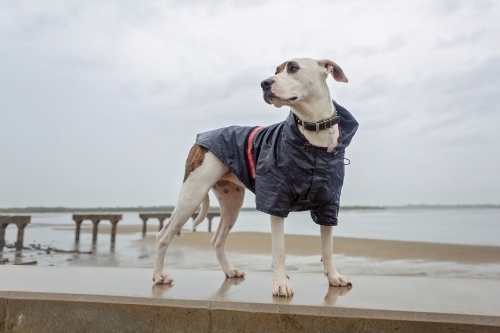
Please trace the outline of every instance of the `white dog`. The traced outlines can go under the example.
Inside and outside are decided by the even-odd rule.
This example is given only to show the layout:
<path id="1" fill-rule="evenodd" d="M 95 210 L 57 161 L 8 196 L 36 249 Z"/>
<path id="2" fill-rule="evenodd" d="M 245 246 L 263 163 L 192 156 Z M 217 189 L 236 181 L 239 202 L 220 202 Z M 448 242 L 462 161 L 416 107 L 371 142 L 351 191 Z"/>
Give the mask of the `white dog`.
<path id="1" fill-rule="evenodd" d="M 168 223 L 156 236 L 156 252 L 153 273 L 153 281 L 158 284 L 167 284 L 173 281 L 172 277 L 163 271 L 165 252 L 172 239 L 201 204 L 201 211 L 193 224 L 193 228 L 205 219 L 209 206 L 208 190 L 212 189 L 220 204 L 221 216 L 219 225 L 211 241 L 223 271 L 230 278 L 244 277 L 245 273 L 229 263 L 224 251 L 225 241 L 238 216 L 243 202 L 245 187 L 255 193 L 257 209 L 269 214 L 271 219 L 274 282 L 273 295 L 286 297 L 294 295 L 285 270 L 284 219 L 290 211 L 310 210 L 312 218 L 320 227 L 322 246 L 322 260 L 329 285 L 343 287 L 352 285 L 346 277 L 339 274 L 332 261 L 333 243 L 332 229 L 337 223 L 340 193 L 344 176 L 343 159 L 345 148 L 350 142 L 359 125 L 347 110 L 332 101 L 326 79 L 330 73 L 337 82 L 348 82 L 342 69 L 332 61 L 301 58 L 288 61 L 277 67 L 275 75 L 261 82 L 265 101 L 277 107 L 289 106 L 292 112 L 284 122 L 266 127 L 242 127 L 234 126 L 199 134 L 186 162 L 186 170 L 177 205 Z"/>

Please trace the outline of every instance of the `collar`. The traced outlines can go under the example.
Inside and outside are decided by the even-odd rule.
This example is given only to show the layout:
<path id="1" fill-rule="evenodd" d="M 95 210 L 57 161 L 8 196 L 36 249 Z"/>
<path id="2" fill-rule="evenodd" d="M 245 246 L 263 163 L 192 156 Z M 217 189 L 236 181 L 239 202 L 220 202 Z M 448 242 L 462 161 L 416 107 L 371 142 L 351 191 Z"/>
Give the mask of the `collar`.
<path id="1" fill-rule="evenodd" d="M 340 118 L 335 112 L 333 116 L 330 117 L 314 123 L 312 122 L 308 122 L 300 120 L 296 115 L 295 118 L 298 125 L 303 127 L 303 129 L 309 131 L 313 132 L 317 132 L 328 129 L 339 123 L 340 119 Z"/>

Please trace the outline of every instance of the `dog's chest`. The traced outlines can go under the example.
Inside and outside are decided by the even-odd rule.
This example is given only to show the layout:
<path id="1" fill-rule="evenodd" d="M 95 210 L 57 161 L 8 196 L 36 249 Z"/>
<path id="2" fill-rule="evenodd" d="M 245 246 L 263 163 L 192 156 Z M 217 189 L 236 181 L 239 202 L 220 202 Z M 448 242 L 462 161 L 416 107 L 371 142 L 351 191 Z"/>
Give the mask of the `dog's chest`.
<path id="1" fill-rule="evenodd" d="M 326 203 L 330 202 L 342 186 L 344 175 L 343 155 L 341 151 L 329 153 L 323 148 L 313 146 L 309 144 L 300 144 L 294 141 L 284 126 L 275 133 L 266 133 L 265 130 L 256 137 L 255 141 L 254 154 L 256 162 L 256 189 L 258 193 L 262 189 L 272 199 L 274 193 L 280 193 L 284 196 L 288 196 L 292 202 L 290 211 L 298 211 L 314 209 Z"/>

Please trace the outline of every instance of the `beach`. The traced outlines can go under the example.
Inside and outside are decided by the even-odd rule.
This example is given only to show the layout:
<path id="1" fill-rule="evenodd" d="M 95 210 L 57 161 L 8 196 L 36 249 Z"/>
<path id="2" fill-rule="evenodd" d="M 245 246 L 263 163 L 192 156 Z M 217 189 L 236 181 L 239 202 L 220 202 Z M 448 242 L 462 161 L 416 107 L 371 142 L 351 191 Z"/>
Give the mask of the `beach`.
<path id="1" fill-rule="evenodd" d="M 500 247 L 474 245 L 403 241 L 369 239 L 346 237 L 334 237 L 334 244 L 335 254 L 357 257 L 363 257 L 386 260 L 407 259 L 416 259 L 436 261 L 451 261 L 463 263 L 500 263 Z M 257 254 L 271 254 L 271 237 L 270 233 L 254 232 L 231 232 L 228 237 L 225 248 L 227 252 Z M 321 251 L 321 240 L 319 236 L 285 234 L 286 253 L 294 255 L 305 256 L 319 255 Z M 186 230 L 171 243 L 181 247 L 189 247 L 201 250 L 214 250 L 209 244 L 214 232 L 191 232 Z M 136 234 L 141 232 L 143 226 L 126 225 L 119 228 L 118 234 Z M 148 230 L 149 235 L 142 242 L 148 246 L 154 247 L 155 239 L 152 234 L 156 227 L 149 225 Z M 111 230 L 110 225 L 104 225 L 99 228 L 99 233 L 105 235 L 109 234 Z M 91 226 L 82 227 L 82 232 L 89 234 L 93 231 Z"/>
<path id="2" fill-rule="evenodd" d="M 438 261 L 451 261 L 465 263 L 500 263 L 500 248 L 491 246 L 485 246 L 463 245 L 383 240 L 363 239 L 358 238 L 334 237 L 334 244 L 335 254 L 339 255 L 387 260 L 406 259 L 416 259 Z M 271 254 L 271 235 L 266 233 L 244 232 L 236 232 L 229 235 L 226 244 L 227 252 L 242 253 Z M 285 245 L 287 254 L 303 256 L 321 255 L 321 240 L 319 236 L 294 235 L 285 235 Z M 174 242 L 182 246 L 187 246 L 207 250 L 211 250 L 210 241 L 213 234 L 204 232 L 186 234 L 175 238 Z M 149 237 L 149 241 L 154 243 L 154 238 Z"/>
<path id="3" fill-rule="evenodd" d="M 17 255 L 12 245 L 16 232 L 16 227 L 7 227 L 6 240 L 11 247 L 3 250 L 2 259 L 6 265 L 21 264 L 68 266 L 88 266 L 133 267 L 152 268 L 155 251 L 155 236 L 158 230 L 158 221 L 149 220 L 146 235 L 142 237 L 142 224 L 136 213 L 127 213 L 118 225 L 115 244 L 110 243 L 110 224 L 106 221 L 100 222 L 96 244 L 92 244 L 92 224 L 86 221 L 82 226 L 80 241 L 74 242 L 75 226 L 70 214 L 34 214 L 32 223 L 25 230 L 25 249 Z M 341 274 L 389 275 L 500 279 L 500 246 L 487 245 L 491 242 L 488 234 L 485 244 L 458 244 L 462 236 L 453 236 L 456 243 L 446 243 L 422 241 L 417 237 L 413 240 L 379 239 L 387 235 L 383 232 L 371 235 L 379 238 L 345 237 L 347 228 L 335 227 L 334 232 L 334 261 Z M 253 271 L 271 271 L 271 234 L 264 229 L 268 226 L 266 216 L 262 214 L 262 220 L 256 220 L 256 213 L 243 213 L 241 226 L 229 234 L 226 244 L 226 253 L 231 263 L 249 273 Z M 200 225 L 197 232 L 191 232 L 188 223 L 180 236 L 176 236 L 169 247 L 165 260 L 165 269 L 194 269 L 221 270 L 210 243 L 213 233 L 205 231 L 205 223 Z M 307 215 L 302 214 L 295 221 L 291 218 L 289 230 L 293 232 L 308 225 L 317 235 L 309 235 L 286 233 L 285 238 L 287 272 L 296 272 L 313 272 L 322 273 L 323 266 L 320 261 L 321 243 L 318 229 L 310 222 L 301 222 Z M 386 213 L 362 213 L 363 219 L 377 218 Z M 398 228 L 403 228 L 405 215 L 400 214 Z M 361 220 L 355 213 L 349 213 L 352 219 Z M 251 227 L 260 231 L 246 231 L 240 229 Z M 214 220 L 213 231 L 219 222 Z M 411 220 L 408 225 L 414 225 Z M 488 230 L 482 230 L 487 235 Z"/>

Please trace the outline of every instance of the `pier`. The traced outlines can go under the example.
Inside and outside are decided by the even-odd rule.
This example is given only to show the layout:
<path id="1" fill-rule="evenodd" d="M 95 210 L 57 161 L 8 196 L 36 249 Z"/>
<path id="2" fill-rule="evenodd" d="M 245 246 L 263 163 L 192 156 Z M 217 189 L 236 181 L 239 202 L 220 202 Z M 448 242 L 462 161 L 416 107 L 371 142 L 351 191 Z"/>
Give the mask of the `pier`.
<path id="1" fill-rule="evenodd" d="M 117 225 L 120 220 L 122 220 L 122 214 L 73 214 L 73 220 L 75 221 L 76 225 L 75 237 L 75 241 L 78 242 L 80 238 L 81 223 L 85 220 L 90 220 L 93 224 L 92 242 L 96 243 L 97 240 L 98 226 L 101 220 L 108 220 L 112 223 L 111 236 L 111 241 L 112 245 L 115 242 Z"/>
<path id="2" fill-rule="evenodd" d="M 15 224 L 18 230 L 17 237 L 15 245 L 16 249 L 23 249 L 25 227 L 29 224 L 31 220 L 31 216 L 25 215 L 0 215 L 0 249 L 1 251 L 6 244 L 5 237 L 5 233 L 6 229 L 9 224 Z"/>
<path id="3" fill-rule="evenodd" d="M 139 215 L 143 223 L 142 234 L 145 238 L 147 227 L 147 223 L 148 219 L 158 219 L 160 223 L 159 224 L 159 230 L 163 229 L 164 221 L 172 216 L 173 211 L 169 211 L 165 212 L 161 212 L 141 213 Z M 220 211 L 210 211 L 207 213 L 208 223 L 208 232 L 212 232 L 212 219 L 215 217 L 220 217 Z M 198 212 L 196 212 L 192 215 L 193 221 L 198 216 Z"/>

